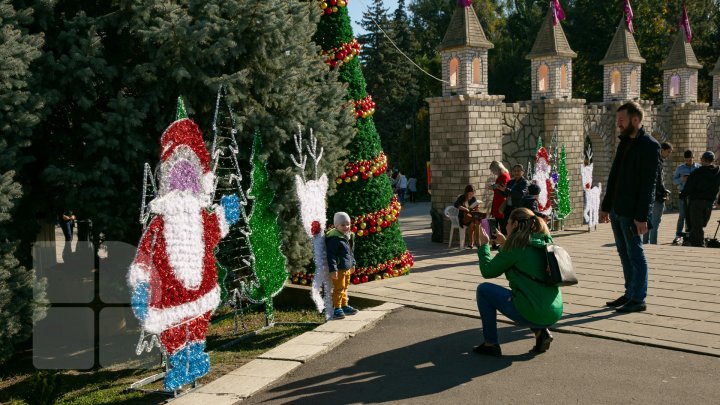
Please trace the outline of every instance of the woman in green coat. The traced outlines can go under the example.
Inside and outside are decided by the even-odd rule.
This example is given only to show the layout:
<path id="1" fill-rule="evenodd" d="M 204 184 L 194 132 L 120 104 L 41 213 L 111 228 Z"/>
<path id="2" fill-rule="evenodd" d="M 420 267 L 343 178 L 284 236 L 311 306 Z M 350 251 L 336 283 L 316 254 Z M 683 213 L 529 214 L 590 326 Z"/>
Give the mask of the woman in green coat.
<path id="1" fill-rule="evenodd" d="M 480 234 L 480 245 L 478 249 L 479 267 L 484 278 L 495 278 L 504 274 L 509 282 L 510 290 L 492 283 L 481 283 L 477 289 L 477 304 L 482 320 L 484 342 L 474 349 L 475 353 L 500 356 L 501 351 L 497 335 L 497 310 L 520 325 L 529 327 L 535 335 L 536 343 L 533 350 L 541 353 L 547 351 L 553 338 L 548 329 L 560 319 L 563 309 L 562 296 L 559 288 L 546 285 L 533 279 L 544 280 L 547 266 L 545 245 L 553 243 L 545 221 L 526 208 L 520 208 L 512 211 L 507 224 L 507 237 L 497 231 L 495 239 L 501 247 L 496 257 L 491 257 L 488 236 L 482 227 Z"/>

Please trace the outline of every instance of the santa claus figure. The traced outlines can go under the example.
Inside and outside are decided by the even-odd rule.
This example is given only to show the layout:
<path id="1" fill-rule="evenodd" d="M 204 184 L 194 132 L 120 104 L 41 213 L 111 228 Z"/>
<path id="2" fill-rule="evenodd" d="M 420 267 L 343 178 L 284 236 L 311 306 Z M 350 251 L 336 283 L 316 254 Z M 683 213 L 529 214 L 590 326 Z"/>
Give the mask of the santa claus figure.
<path id="1" fill-rule="evenodd" d="M 209 356 L 204 352 L 206 332 L 212 311 L 220 304 L 220 290 L 213 251 L 220 239 L 228 233 L 229 227 L 239 219 L 239 200 L 237 196 L 224 196 L 220 205 L 211 205 L 214 188 L 214 176 L 210 169 L 210 158 L 197 125 L 187 117 L 173 122 L 164 132 L 161 139 L 161 160 L 158 196 L 149 205 L 152 218 L 140 241 L 135 258 L 129 270 L 128 282 L 132 290 L 132 307 L 144 330 L 159 336 L 162 347 L 168 356 L 169 369 L 164 381 L 165 390 L 172 391 L 192 382 L 209 372 Z"/>

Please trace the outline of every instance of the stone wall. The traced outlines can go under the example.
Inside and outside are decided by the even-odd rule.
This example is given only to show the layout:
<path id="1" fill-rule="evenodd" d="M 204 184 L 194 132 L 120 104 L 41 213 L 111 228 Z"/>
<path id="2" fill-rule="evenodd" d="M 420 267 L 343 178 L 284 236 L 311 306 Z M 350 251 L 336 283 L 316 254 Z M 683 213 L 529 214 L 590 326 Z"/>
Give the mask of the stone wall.
<path id="1" fill-rule="evenodd" d="M 487 95 L 488 91 L 488 51 L 483 49 L 463 48 L 459 48 L 451 51 L 445 51 L 441 53 L 442 75 L 445 81 L 442 86 L 443 90 L 443 96 L 470 94 L 478 94 Z M 457 58 L 458 62 L 457 86 L 450 86 L 450 62 L 453 58 Z M 472 63 L 475 58 L 478 58 L 480 62 L 480 84 L 473 84 L 473 68 Z"/>
<path id="2" fill-rule="evenodd" d="M 442 213 L 447 206 L 452 204 L 469 183 L 477 190 L 482 204 L 481 209 L 485 211 L 485 203 L 482 199 L 484 186 L 489 172 L 488 168 L 492 160 L 502 159 L 502 132 L 500 107 L 504 96 L 470 95 L 431 98 L 427 99 L 430 109 L 430 157 L 432 164 L 432 209 Z M 446 242 L 450 226 L 449 221 L 444 221 L 443 237 Z"/>
<path id="3" fill-rule="evenodd" d="M 532 100 L 572 98 L 572 58 L 544 57 L 531 60 L 531 72 Z M 549 70 L 547 91 L 540 92 L 538 87 L 539 77 L 539 69 L 542 64 L 547 65 Z M 566 86 L 561 88 L 561 66 L 565 66 L 567 70 L 566 81 Z"/>
<path id="4" fill-rule="evenodd" d="M 640 98 L 641 70 L 641 65 L 638 63 L 614 63 L 604 65 L 604 101 L 609 102 L 621 100 L 634 100 Z M 611 93 L 612 77 L 612 72 L 617 69 L 620 74 L 620 85 L 615 94 Z M 635 77 L 632 76 L 635 71 Z"/>

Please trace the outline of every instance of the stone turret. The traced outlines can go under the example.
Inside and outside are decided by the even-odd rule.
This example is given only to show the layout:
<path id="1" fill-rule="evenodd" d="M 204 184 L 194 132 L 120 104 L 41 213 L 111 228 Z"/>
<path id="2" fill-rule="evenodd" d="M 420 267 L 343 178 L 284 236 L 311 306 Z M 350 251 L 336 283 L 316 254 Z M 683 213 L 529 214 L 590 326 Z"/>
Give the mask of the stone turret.
<path id="1" fill-rule="evenodd" d="M 526 58 L 531 61 L 532 100 L 572 98 L 572 61 L 577 55 L 570 47 L 560 23 L 553 24 L 552 6 L 548 11 L 539 31 L 532 49 Z"/>
<path id="2" fill-rule="evenodd" d="M 445 36 L 438 48 L 441 56 L 443 85 L 442 86 L 442 96 L 456 95 L 488 94 L 488 50 L 495 46 L 487 40 L 479 21 L 473 9 L 468 2 L 460 0 L 456 8 Z"/>
<path id="3" fill-rule="evenodd" d="M 710 73 L 713 78 L 713 86 L 712 103 L 712 107 L 720 109 L 720 57 L 719 57 L 713 69 Z"/>
<path id="4" fill-rule="evenodd" d="M 695 55 L 690 43 L 687 39 L 683 30 L 679 29 L 669 53 L 661 68 L 664 71 L 663 76 L 663 104 L 697 102 L 697 90 L 698 70 L 702 68 Z"/>
<path id="5" fill-rule="evenodd" d="M 647 61 L 642 58 L 634 37 L 627 24 L 624 16 L 620 22 L 610 45 L 604 57 L 599 63 L 604 66 L 604 86 L 603 97 L 605 102 L 614 101 L 636 100 L 640 98 L 641 80 L 641 65 Z"/>

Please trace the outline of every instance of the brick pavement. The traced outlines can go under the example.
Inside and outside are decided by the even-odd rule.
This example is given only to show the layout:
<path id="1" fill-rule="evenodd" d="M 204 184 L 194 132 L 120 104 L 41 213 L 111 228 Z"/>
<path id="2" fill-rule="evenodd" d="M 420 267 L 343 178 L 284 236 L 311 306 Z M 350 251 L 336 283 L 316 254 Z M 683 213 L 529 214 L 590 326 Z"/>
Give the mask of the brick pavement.
<path id="1" fill-rule="evenodd" d="M 562 289 L 566 313 L 554 329 L 569 332 L 712 355 L 720 357 L 720 249 L 670 246 L 678 214 L 668 213 L 663 216 L 659 238 L 662 244 L 645 246 L 650 268 L 648 298 L 648 309 L 645 313 L 620 314 L 604 306 L 605 301 L 616 298 L 624 292 L 622 271 L 609 224 L 601 224 L 596 231 L 589 233 L 584 229 L 569 229 L 554 235 L 556 242 L 566 248 L 572 255 L 580 281 L 579 285 Z M 404 239 L 415 258 L 415 266 L 409 276 L 352 286 L 349 291 L 351 295 L 458 314 L 479 317 L 475 303 L 475 288 L 482 280 L 477 263 L 476 250 L 448 249 L 447 244 L 431 243 L 430 238 L 430 203 L 417 203 L 404 206 L 401 221 Z M 715 210 L 707 230 L 714 234 L 720 215 L 720 210 Z M 504 277 L 492 281 L 507 287 Z"/>

